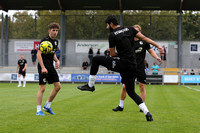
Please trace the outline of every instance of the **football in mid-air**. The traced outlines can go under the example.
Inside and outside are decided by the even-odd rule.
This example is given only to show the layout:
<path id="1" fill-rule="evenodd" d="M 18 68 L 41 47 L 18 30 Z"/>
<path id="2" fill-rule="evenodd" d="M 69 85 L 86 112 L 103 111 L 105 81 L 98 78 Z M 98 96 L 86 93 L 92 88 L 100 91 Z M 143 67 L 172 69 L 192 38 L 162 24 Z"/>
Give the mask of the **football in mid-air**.
<path id="1" fill-rule="evenodd" d="M 44 42 L 41 42 L 39 46 L 39 50 L 44 54 L 48 54 L 53 50 L 53 46 L 51 42 L 47 41 L 42 41 Z"/>

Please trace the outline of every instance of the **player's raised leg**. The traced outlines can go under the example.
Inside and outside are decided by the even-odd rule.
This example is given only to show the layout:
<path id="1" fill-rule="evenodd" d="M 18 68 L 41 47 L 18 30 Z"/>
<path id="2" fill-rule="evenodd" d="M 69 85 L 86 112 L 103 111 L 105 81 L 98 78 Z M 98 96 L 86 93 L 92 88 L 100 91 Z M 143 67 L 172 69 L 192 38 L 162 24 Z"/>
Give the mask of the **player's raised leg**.
<path id="1" fill-rule="evenodd" d="M 95 87 L 94 86 L 96 78 L 96 75 L 98 71 L 100 65 L 101 65 L 109 69 L 110 71 L 112 67 L 112 61 L 113 61 L 115 60 L 111 57 L 101 56 L 96 56 L 93 58 L 92 65 L 90 71 L 89 82 L 85 85 L 80 86 L 76 87 L 80 90 L 85 91 L 93 91 L 91 92 L 95 91 Z"/>

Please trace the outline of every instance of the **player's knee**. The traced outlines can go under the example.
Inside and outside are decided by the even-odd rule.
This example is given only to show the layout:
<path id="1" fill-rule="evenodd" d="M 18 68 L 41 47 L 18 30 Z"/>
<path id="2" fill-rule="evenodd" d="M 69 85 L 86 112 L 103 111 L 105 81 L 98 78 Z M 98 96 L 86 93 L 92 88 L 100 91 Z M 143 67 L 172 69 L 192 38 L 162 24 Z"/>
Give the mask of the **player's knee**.
<path id="1" fill-rule="evenodd" d="M 61 85 L 59 84 L 55 86 L 55 88 L 57 92 L 61 89 Z"/>
<path id="2" fill-rule="evenodd" d="M 94 56 L 92 60 L 92 64 L 93 63 L 97 62 L 98 58 L 98 56 Z"/>
<path id="3" fill-rule="evenodd" d="M 129 96 L 132 96 L 130 95 L 135 96 L 136 94 L 136 93 L 134 89 L 129 89 L 127 88 L 126 90 Z"/>
<path id="4" fill-rule="evenodd" d="M 128 96 L 132 98 L 133 99 L 135 99 L 137 95 L 134 91 L 127 91 Z"/>
<path id="5" fill-rule="evenodd" d="M 103 61 L 101 60 L 105 57 L 97 55 L 93 57 L 92 62 L 96 62 Z"/>
<path id="6" fill-rule="evenodd" d="M 61 85 L 59 85 L 58 87 L 59 91 L 61 89 Z"/>
<path id="7" fill-rule="evenodd" d="M 40 86 L 40 90 L 43 94 L 45 91 L 45 86 Z"/>
<path id="8" fill-rule="evenodd" d="M 42 89 L 41 92 L 44 93 L 45 91 L 45 89 Z"/>
<path id="9" fill-rule="evenodd" d="M 124 92 L 125 91 L 126 93 L 126 87 L 124 83 L 122 88 Z"/>
<path id="10" fill-rule="evenodd" d="M 139 86 L 141 91 L 144 91 L 145 89 L 145 85 L 144 84 L 140 84 Z"/>
<path id="11" fill-rule="evenodd" d="M 145 88 L 140 88 L 140 92 L 142 93 L 145 92 Z"/>

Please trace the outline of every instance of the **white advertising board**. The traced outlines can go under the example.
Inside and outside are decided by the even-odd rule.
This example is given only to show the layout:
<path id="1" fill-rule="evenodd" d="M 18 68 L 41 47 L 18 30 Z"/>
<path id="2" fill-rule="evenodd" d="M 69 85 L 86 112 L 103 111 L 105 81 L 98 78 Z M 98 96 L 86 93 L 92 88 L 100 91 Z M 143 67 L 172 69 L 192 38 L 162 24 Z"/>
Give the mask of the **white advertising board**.
<path id="1" fill-rule="evenodd" d="M 15 51 L 13 52 L 22 53 L 30 53 L 34 46 L 34 42 L 32 41 L 15 41 L 15 50 L 14 48 Z"/>
<path id="2" fill-rule="evenodd" d="M 178 75 L 164 75 L 164 83 L 178 83 Z"/>
<path id="3" fill-rule="evenodd" d="M 11 74 L 9 73 L 0 73 L 0 81 L 10 81 Z"/>
<path id="4" fill-rule="evenodd" d="M 108 47 L 109 49 L 109 45 L 108 42 L 104 41 L 100 42 L 94 42 L 90 41 L 92 42 L 76 42 L 76 48 L 75 49 L 76 53 L 88 53 L 91 46 L 92 48 L 93 46 L 93 52 L 96 53 L 99 48 L 100 50 L 100 52 L 103 53 L 104 53 L 104 52 Z"/>

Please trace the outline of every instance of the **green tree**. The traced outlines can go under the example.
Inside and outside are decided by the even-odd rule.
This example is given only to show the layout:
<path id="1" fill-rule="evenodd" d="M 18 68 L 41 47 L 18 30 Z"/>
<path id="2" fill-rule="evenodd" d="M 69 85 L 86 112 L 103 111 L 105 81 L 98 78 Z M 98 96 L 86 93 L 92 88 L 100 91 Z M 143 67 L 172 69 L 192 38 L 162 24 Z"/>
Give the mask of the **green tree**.
<path id="1" fill-rule="evenodd" d="M 178 23 L 177 19 L 177 15 L 170 15 L 170 13 L 167 15 L 162 14 L 162 11 L 159 17 L 157 14 L 157 16 L 153 16 L 152 19 L 152 37 L 153 39 L 162 40 L 176 40 L 177 38 L 177 21 Z"/>
<path id="2" fill-rule="evenodd" d="M 177 40 L 177 25 L 178 23 L 177 18 L 178 14 L 174 11 L 145 11 L 132 10 L 128 11 L 123 11 L 123 26 L 132 26 L 135 24 L 141 25 L 143 34 L 155 40 Z M 119 21 L 120 15 L 120 11 L 114 11 L 92 10 L 68 10 L 65 12 L 66 20 L 66 39 L 107 39 L 109 33 L 106 29 L 105 20 L 108 15 L 112 14 L 116 15 Z M 35 38 L 35 29 L 36 27 L 37 38 L 40 39 L 48 35 L 48 24 L 52 22 L 56 22 L 60 24 L 60 17 L 61 11 L 43 10 L 45 11 L 36 11 L 36 19 L 25 11 L 21 13 L 22 12 L 16 12 L 9 22 L 9 38 L 28 39 Z M 183 27 L 182 34 L 184 40 L 199 40 L 200 33 L 199 28 L 200 30 L 200 18 L 198 12 L 187 11 L 183 12 L 183 16 L 182 18 L 183 22 L 182 29 Z M 58 38 L 61 36 L 58 34 Z"/>
<path id="3" fill-rule="evenodd" d="M 183 30 L 182 31 L 183 34 L 182 35 L 184 40 L 199 40 L 200 32 L 200 17 L 198 13 L 199 12 L 186 11 L 188 12 L 184 12 L 183 14 L 182 21 L 183 22 L 182 25 Z"/>
<path id="4" fill-rule="evenodd" d="M 32 15 L 28 15 L 28 12 L 26 11 L 22 12 L 16 12 L 13 16 L 12 21 L 10 21 L 9 34 L 9 38 L 18 39 L 30 39 L 34 38 L 34 34 L 35 26 L 34 28 L 35 24 L 34 19 Z"/>
<path id="5" fill-rule="evenodd" d="M 61 11 L 55 11 L 47 10 L 43 10 L 45 11 L 40 11 L 36 12 L 37 16 L 37 38 L 40 39 L 41 39 L 48 35 L 48 25 L 53 22 L 55 22 L 60 24 L 60 15 Z M 59 38 L 60 34 L 59 33 L 57 38 Z"/>
<path id="6" fill-rule="evenodd" d="M 105 20 L 108 14 L 119 14 L 119 11 L 108 11 L 84 10 L 80 10 L 82 11 L 76 10 L 78 11 L 66 11 L 67 18 L 66 21 L 66 31 L 67 39 L 107 39 L 108 33 L 108 32 L 106 29 Z"/>
<path id="7" fill-rule="evenodd" d="M 160 40 L 176 40 L 177 36 L 177 16 L 175 12 L 169 11 L 125 11 L 124 20 L 124 25 L 127 25 L 132 26 L 136 24 L 139 24 L 142 28 L 142 33 L 147 36 L 153 39 Z"/>

